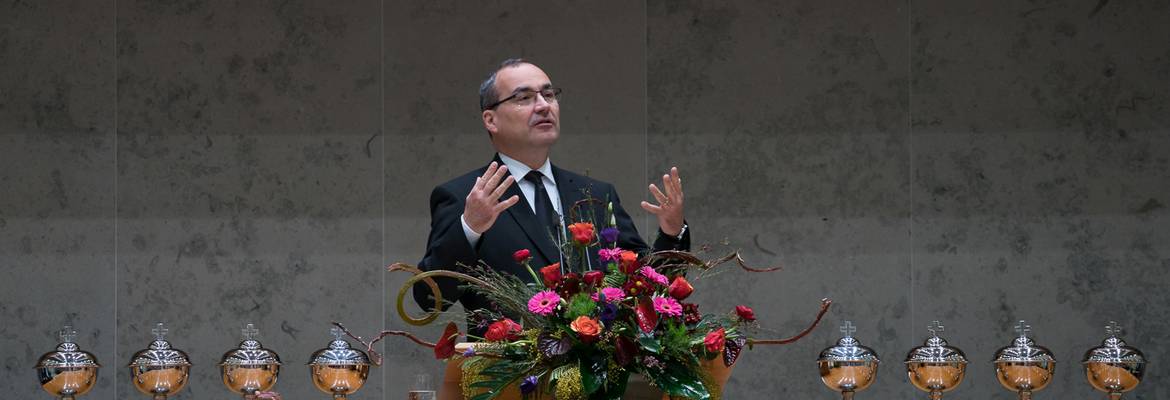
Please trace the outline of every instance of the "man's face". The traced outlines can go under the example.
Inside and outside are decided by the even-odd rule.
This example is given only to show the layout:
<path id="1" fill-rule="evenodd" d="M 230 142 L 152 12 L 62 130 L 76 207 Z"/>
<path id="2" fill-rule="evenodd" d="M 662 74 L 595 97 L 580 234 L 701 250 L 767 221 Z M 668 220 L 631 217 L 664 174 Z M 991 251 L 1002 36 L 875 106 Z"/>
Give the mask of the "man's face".
<path id="1" fill-rule="evenodd" d="M 493 109 L 483 111 L 483 120 L 486 128 L 492 135 L 492 140 L 497 150 L 510 154 L 515 154 L 535 148 L 542 148 L 546 150 L 554 144 L 559 134 L 559 105 L 556 100 L 549 102 L 541 96 L 535 96 L 529 104 L 523 105 L 514 100 L 501 103 Z M 498 100 L 506 98 L 516 93 L 528 90 L 539 91 L 552 86 L 550 80 L 541 69 L 531 64 L 522 64 L 508 67 L 497 72 L 495 86 Z"/>

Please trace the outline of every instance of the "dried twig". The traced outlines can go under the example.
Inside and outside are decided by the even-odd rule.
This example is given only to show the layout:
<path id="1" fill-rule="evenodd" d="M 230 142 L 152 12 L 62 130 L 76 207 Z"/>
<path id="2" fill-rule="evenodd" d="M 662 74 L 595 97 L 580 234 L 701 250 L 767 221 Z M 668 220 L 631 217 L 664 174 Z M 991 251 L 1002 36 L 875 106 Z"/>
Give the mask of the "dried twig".
<path id="1" fill-rule="evenodd" d="M 779 345 L 792 343 L 797 341 L 810 333 L 819 323 L 824 315 L 828 310 L 832 302 L 830 299 L 826 298 L 821 300 L 821 306 L 819 311 L 811 325 L 801 332 L 792 337 L 784 339 L 749 339 L 748 343 L 752 345 Z"/>
<path id="2" fill-rule="evenodd" d="M 749 266 L 742 256 L 739 251 L 733 251 L 722 257 L 713 260 L 703 261 L 692 253 L 684 251 L 667 250 L 652 253 L 650 257 L 651 261 L 658 259 L 664 259 L 682 263 L 671 263 L 663 265 L 670 267 L 683 267 L 696 266 L 704 271 L 712 269 L 728 262 L 733 261 L 745 271 L 754 272 L 773 272 L 783 268 L 780 266 L 761 268 Z"/>
<path id="3" fill-rule="evenodd" d="M 425 341 L 415 336 L 409 332 L 393 330 L 387 330 L 381 331 L 377 337 L 368 342 L 364 340 L 360 337 L 353 334 L 340 323 L 335 321 L 331 323 L 338 328 L 349 337 L 364 345 L 366 352 L 371 356 L 371 361 L 374 365 L 381 366 L 383 358 L 381 354 L 374 350 L 374 345 L 383 339 L 388 336 L 402 336 L 407 338 L 420 345 L 431 348 L 435 348 L 436 344 Z"/>
<path id="4" fill-rule="evenodd" d="M 770 272 L 782 269 L 782 267 L 778 266 L 766 268 L 757 268 L 748 266 L 741 256 L 737 250 L 734 254 L 734 258 L 739 266 L 743 269 L 750 272 Z"/>

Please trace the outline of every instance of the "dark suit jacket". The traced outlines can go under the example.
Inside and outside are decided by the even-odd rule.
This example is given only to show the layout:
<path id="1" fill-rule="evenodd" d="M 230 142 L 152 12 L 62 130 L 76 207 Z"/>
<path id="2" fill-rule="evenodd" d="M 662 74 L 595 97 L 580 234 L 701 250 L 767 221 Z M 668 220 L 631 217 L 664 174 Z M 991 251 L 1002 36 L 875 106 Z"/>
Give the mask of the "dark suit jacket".
<path id="1" fill-rule="evenodd" d="M 468 242 L 463 230 L 461 221 L 466 199 L 477 178 L 487 170 L 485 166 L 433 188 L 430 201 L 432 222 L 425 256 L 418 265 L 425 271 L 440 269 L 462 271 L 461 265 L 475 265 L 481 260 L 492 268 L 512 274 L 528 282 L 532 281 L 531 275 L 511 257 L 514 252 L 521 249 L 530 249 L 533 258 L 530 264 L 536 269 L 559 261 L 559 253 L 546 228 L 540 227 L 535 215 L 517 184 L 512 184 L 500 199 L 506 199 L 513 195 L 519 196 L 521 201 L 500 214 L 492 227 L 484 232 L 474 249 Z M 620 232 L 618 247 L 643 253 L 651 249 L 638 234 L 630 217 L 622 207 L 618 195 L 611 184 L 567 171 L 553 165 L 552 170 L 567 223 L 578 222 L 568 211 L 579 200 L 586 199 L 586 190 L 592 198 L 602 200 L 595 204 L 593 212 L 582 212 L 581 215 L 592 215 L 599 219 L 605 217 L 605 201 L 613 201 L 615 219 Z M 445 303 L 459 301 L 468 311 L 489 307 L 487 300 L 476 293 L 459 290 L 460 283 L 452 279 L 437 279 Z M 690 250 L 689 228 L 680 240 L 658 232 L 653 250 Z M 435 306 L 429 287 L 421 283 L 414 286 L 414 296 L 419 305 L 428 310 Z M 595 248 L 591 256 L 593 265 L 599 265 Z M 598 227 L 605 226 L 604 221 L 591 221 Z M 474 332 L 479 330 L 469 324 L 469 329 Z"/>

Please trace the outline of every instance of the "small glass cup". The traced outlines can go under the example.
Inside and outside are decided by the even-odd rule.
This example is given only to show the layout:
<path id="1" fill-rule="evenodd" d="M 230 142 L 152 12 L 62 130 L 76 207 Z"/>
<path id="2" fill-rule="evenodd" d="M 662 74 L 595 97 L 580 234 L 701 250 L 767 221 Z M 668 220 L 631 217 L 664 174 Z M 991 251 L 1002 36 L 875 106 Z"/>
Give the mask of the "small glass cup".
<path id="1" fill-rule="evenodd" d="M 408 393 L 407 400 L 436 400 L 436 392 L 432 385 L 430 374 L 417 374 L 412 388 Z"/>

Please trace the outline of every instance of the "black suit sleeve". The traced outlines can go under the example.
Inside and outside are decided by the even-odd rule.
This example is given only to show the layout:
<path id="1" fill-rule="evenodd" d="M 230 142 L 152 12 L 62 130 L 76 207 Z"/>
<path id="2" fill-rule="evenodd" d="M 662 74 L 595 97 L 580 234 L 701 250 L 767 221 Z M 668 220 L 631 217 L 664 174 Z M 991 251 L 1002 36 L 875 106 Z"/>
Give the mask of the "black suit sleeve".
<path id="1" fill-rule="evenodd" d="M 432 192 L 430 201 L 432 222 L 425 257 L 419 262 L 419 268 L 424 271 L 439 270 L 458 270 L 458 265 L 474 265 L 478 257 L 467 239 L 462 227 L 461 217 L 464 209 L 464 199 L 443 186 L 438 186 Z M 434 279 L 440 288 L 444 303 L 441 308 L 444 310 L 459 299 L 463 294 L 456 279 L 438 277 Z M 413 291 L 416 302 L 424 309 L 429 310 L 435 307 L 433 296 L 429 286 L 422 282 L 414 284 Z"/>

